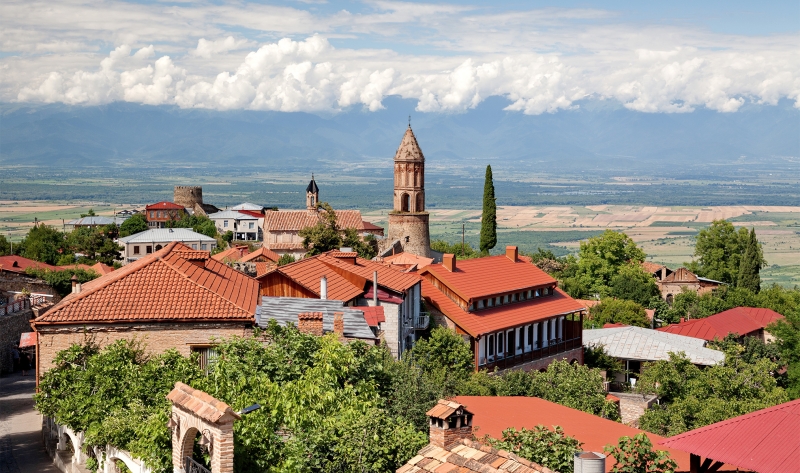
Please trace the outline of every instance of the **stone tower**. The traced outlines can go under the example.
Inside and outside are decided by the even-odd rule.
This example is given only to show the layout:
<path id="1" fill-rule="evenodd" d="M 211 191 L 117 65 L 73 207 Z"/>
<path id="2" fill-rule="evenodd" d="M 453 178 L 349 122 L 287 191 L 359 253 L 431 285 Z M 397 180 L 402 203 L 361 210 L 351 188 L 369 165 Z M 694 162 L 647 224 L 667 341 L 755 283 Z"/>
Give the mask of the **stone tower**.
<path id="1" fill-rule="evenodd" d="M 424 169 L 424 156 L 409 125 L 394 158 L 394 203 L 393 210 L 389 215 L 388 241 L 399 240 L 404 252 L 408 252 L 419 256 L 430 257 L 429 215 L 425 210 Z"/>
<path id="2" fill-rule="evenodd" d="M 306 189 L 307 195 L 307 210 L 311 211 L 315 211 L 317 205 L 319 201 L 319 189 L 316 183 L 312 173 L 312 178 Z"/>
<path id="3" fill-rule="evenodd" d="M 174 186 L 174 195 L 173 202 L 184 207 L 185 208 L 194 209 L 196 204 L 203 205 L 202 187 L 198 186 Z"/>

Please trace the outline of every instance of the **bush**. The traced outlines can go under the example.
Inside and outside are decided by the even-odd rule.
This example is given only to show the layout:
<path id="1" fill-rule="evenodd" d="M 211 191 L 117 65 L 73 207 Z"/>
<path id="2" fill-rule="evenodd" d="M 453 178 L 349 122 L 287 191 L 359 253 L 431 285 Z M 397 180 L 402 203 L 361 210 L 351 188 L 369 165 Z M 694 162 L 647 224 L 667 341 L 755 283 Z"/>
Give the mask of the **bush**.
<path id="1" fill-rule="evenodd" d="M 601 303 L 596 305 L 590 309 L 590 315 L 592 320 L 596 325 L 601 327 L 605 324 L 613 323 L 617 323 L 647 328 L 651 326 L 646 314 L 645 308 L 636 302 L 628 300 L 610 299 L 602 299 Z"/>
<path id="2" fill-rule="evenodd" d="M 539 425 L 530 430 L 523 428 L 518 431 L 513 428 L 506 429 L 502 433 L 501 439 L 497 440 L 487 436 L 483 437 L 483 442 L 488 444 L 497 449 L 505 450 L 560 473 L 572 473 L 574 465 L 574 453 L 580 451 L 581 442 L 574 438 L 566 435 L 561 427 L 555 425 L 551 431 L 543 425 Z"/>
<path id="3" fill-rule="evenodd" d="M 632 438 L 625 436 L 620 438 L 617 446 L 606 446 L 604 450 L 606 454 L 614 457 L 616 461 L 611 471 L 615 473 L 673 473 L 677 467 L 677 463 L 671 459 L 667 451 L 654 451 L 651 442 L 645 433 L 639 433 Z"/>

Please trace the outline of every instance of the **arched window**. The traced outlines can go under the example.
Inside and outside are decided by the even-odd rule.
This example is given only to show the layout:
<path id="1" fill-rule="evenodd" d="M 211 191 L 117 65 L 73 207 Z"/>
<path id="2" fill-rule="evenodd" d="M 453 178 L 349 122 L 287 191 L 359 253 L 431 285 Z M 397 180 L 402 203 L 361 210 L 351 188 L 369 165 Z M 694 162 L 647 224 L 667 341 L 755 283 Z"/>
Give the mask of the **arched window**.
<path id="1" fill-rule="evenodd" d="M 410 197 L 409 195 L 405 193 L 401 195 L 401 211 L 404 212 L 409 212 L 410 210 Z"/>

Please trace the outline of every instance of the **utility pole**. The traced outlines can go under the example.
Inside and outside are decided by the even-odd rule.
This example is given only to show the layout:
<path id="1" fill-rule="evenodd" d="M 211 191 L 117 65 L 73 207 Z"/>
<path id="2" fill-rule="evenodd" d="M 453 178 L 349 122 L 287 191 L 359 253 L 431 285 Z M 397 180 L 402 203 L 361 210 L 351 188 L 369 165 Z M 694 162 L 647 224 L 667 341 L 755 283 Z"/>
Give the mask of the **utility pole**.
<path id="1" fill-rule="evenodd" d="M 462 258 L 464 257 L 465 253 L 465 224 L 466 223 L 462 222 Z"/>

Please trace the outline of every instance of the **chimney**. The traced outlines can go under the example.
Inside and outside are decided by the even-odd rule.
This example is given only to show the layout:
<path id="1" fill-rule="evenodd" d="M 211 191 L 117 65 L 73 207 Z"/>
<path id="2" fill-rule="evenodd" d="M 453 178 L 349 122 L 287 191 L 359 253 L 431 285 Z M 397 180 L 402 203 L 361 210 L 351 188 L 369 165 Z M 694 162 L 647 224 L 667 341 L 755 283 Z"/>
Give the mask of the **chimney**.
<path id="1" fill-rule="evenodd" d="M 298 314 L 298 328 L 301 333 L 318 336 L 323 336 L 323 312 L 306 312 Z"/>
<path id="2" fill-rule="evenodd" d="M 683 317 L 680 318 L 680 323 L 684 323 L 685 322 L 685 318 Z"/>
<path id="3" fill-rule="evenodd" d="M 321 280 L 320 281 L 320 299 L 324 299 L 323 300 L 327 299 L 327 280 L 326 276 L 322 276 Z"/>
<path id="4" fill-rule="evenodd" d="M 357 253 L 352 250 L 352 248 L 344 247 L 337 251 L 333 251 L 329 254 L 338 260 L 352 265 L 356 265 L 356 261 Z"/>
<path id="5" fill-rule="evenodd" d="M 340 342 L 345 340 L 344 331 L 344 323 L 343 312 L 334 312 L 333 330 Z"/>
<path id="6" fill-rule="evenodd" d="M 71 292 L 74 294 L 79 292 L 79 285 L 77 276 L 73 274 L 71 278 Z"/>
<path id="7" fill-rule="evenodd" d="M 456 268 L 456 256 L 453 254 L 444 254 L 443 257 L 443 265 L 447 270 L 451 272 L 455 272 Z"/>
<path id="8" fill-rule="evenodd" d="M 378 307 L 378 273 L 377 271 L 373 271 L 373 302 L 374 306 Z"/>
<path id="9" fill-rule="evenodd" d="M 506 255 L 511 261 L 516 262 L 518 258 L 518 247 L 516 246 L 507 246 L 506 249 Z"/>
<path id="10" fill-rule="evenodd" d="M 472 439 L 473 435 L 472 422 L 473 414 L 465 409 L 463 406 L 453 401 L 439 400 L 438 404 L 427 412 L 429 419 L 429 439 L 430 444 L 446 449 L 460 442 L 465 439 Z"/>

